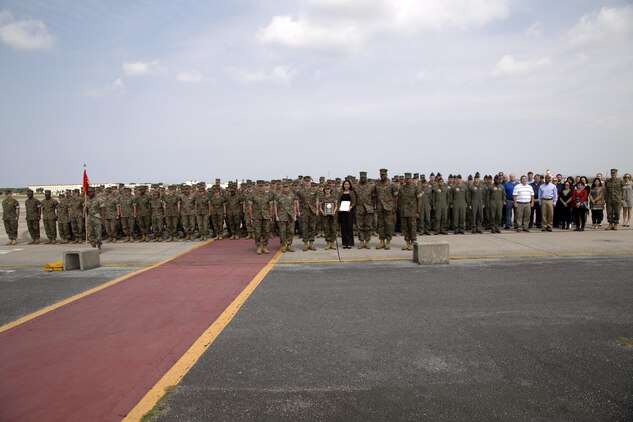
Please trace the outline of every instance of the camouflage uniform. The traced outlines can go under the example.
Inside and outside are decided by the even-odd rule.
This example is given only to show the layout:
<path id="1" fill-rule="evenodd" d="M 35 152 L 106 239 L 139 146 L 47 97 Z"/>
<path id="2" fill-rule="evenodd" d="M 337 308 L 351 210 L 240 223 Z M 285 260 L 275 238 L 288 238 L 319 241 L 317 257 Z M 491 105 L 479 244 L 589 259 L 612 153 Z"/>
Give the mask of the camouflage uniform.
<path id="1" fill-rule="evenodd" d="M 9 244 L 17 244 L 18 228 L 18 223 L 17 219 L 18 215 L 18 211 L 20 207 L 19 202 L 15 199 L 11 197 L 7 197 L 2 201 L 3 217 L 4 227 L 9 239 Z"/>
<path id="2" fill-rule="evenodd" d="M 148 237 L 150 229 L 151 224 L 150 203 L 150 197 L 146 194 L 145 189 L 142 189 L 138 196 L 136 196 L 134 202 L 137 222 L 141 231 L 142 237 L 141 241 L 149 241 Z"/>
<path id="3" fill-rule="evenodd" d="M 250 239 L 254 238 L 254 230 L 251 219 L 248 212 L 248 205 L 254 193 L 250 185 L 246 189 L 242 194 L 242 204 L 244 220 L 244 224 L 246 228 L 247 234 L 246 239 Z"/>
<path id="4" fill-rule="evenodd" d="M 134 225 L 134 206 L 135 198 L 131 194 L 131 192 L 128 187 L 120 197 L 118 202 L 120 214 L 120 219 L 122 227 L 123 234 L 127 237 L 127 241 L 131 241 L 133 233 Z"/>
<path id="5" fill-rule="evenodd" d="M 83 198 L 79 194 L 75 192 L 69 199 L 70 205 L 70 217 L 72 229 L 73 234 L 75 238 L 75 243 L 81 243 L 84 239 L 84 225 L 85 225 L 83 212 L 84 202 Z"/>
<path id="6" fill-rule="evenodd" d="M 32 240 L 29 244 L 39 243 L 40 235 L 40 219 L 41 203 L 39 199 L 33 197 L 26 199 L 25 203 L 26 213 L 26 218 L 28 230 Z"/>
<path id="7" fill-rule="evenodd" d="M 398 187 L 386 177 L 385 181 L 381 180 L 377 182 L 375 186 L 376 198 L 376 211 L 378 218 L 378 233 L 380 241 L 380 245 L 375 248 L 379 249 L 390 249 L 390 243 L 394 229 L 395 223 L 395 214 L 397 211 L 397 205 Z M 381 174 L 386 174 L 387 170 L 381 169 Z"/>
<path id="8" fill-rule="evenodd" d="M 203 189 L 198 191 L 193 200 L 195 209 L 196 219 L 198 226 L 200 240 L 205 241 L 209 233 L 209 227 L 210 205 L 210 199 L 205 190 Z"/>
<path id="9" fill-rule="evenodd" d="M 622 206 L 623 199 L 624 181 L 618 177 L 606 179 L 605 184 L 606 193 L 605 194 L 607 213 L 607 218 L 609 225 L 607 229 L 617 229 L 617 225 L 619 224 L 620 211 Z"/>
<path id="10" fill-rule="evenodd" d="M 105 227 L 107 236 L 110 242 L 115 242 L 116 240 L 118 227 L 118 212 L 117 214 L 118 206 L 118 202 L 114 195 L 110 194 L 106 195 L 103 199 L 105 205 L 106 217 Z"/>
<path id="11" fill-rule="evenodd" d="M 309 186 L 304 186 L 303 188 L 299 188 L 296 192 L 299 201 L 300 209 L 300 213 L 302 221 L 302 236 L 304 243 L 304 250 L 316 250 L 313 245 L 315 239 L 316 223 L 318 207 L 317 203 L 318 201 L 318 193 L 317 189 Z"/>
<path id="12" fill-rule="evenodd" d="M 105 210 L 105 204 L 102 198 L 94 197 L 92 199 L 88 198 L 86 202 L 87 224 L 88 239 L 92 246 L 95 247 L 101 248 L 102 240 L 102 227 L 103 219 L 102 210 Z"/>
<path id="13" fill-rule="evenodd" d="M 155 241 L 162 242 L 163 238 L 164 225 L 165 209 L 165 204 L 163 200 L 162 200 L 158 191 L 152 193 L 150 201 L 151 213 L 151 221 L 152 229 L 154 233 L 155 237 Z"/>
<path id="14" fill-rule="evenodd" d="M 327 245 L 325 249 L 335 249 L 334 245 L 333 245 L 337 238 L 337 219 L 335 215 L 325 215 L 325 212 L 320 212 L 322 219 L 322 225 L 324 233 L 324 237 Z M 320 197 L 321 211 L 325 211 L 325 204 L 331 203 L 335 209 L 338 207 L 338 198 L 330 189 L 328 193 L 327 189 Z"/>
<path id="15" fill-rule="evenodd" d="M 255 242 L 258 254 L 265 253 L 269 253 L 267 246 L 270 232 L 270 213 L 273 202 L 271 194 L 259 190 L 252 195 L 249 201 L 250 215 L 252 218 Z"/>
<path id="16" fill-rule="evenodd" d="M 355 215 L 358 228 L 358 236 L 360 243 L 359 248 L 365 247 L 369 248 L 369 243 L 373 230 L 375 191 L 373 184 L 372 186 L 369 182 L 361 182 L 355 186 L 356 200 Z M 363 172 L 365 176 L 366 178 L 366 173 Z"/>
<path id="17" fill-rule="evenodd" d="M 240 213 L 242 205 L 242 201 L 241 194 L 234 189 L 236 188 L 231 188 L 228 195 L 226 197 L 227 219 L 227 225 L 232 239 L 239 239 L 240 219 Z"/>
<path id="18" fill-rule="evenodd" d="M 169 236 L 170 236 L 168 241 L 173 241 L 177 237 L 177 233 L 179 220 L 179 213 L 180 195 L 171 186 L 169 190 L 163 197 L 163 200 L 165 204 L 165 217 L 167 229 Z"/>
<path id="19" fill-rule="evenodd" d="M 69 242 L 71 238 L 72 234 L 70 226 L 70 201 L 69 197 L 60 195 L 59 203 L 57 211 L 58 221 L 58 227 L 59 235 L 62 240 L 61 243 L 65 244 Z"/>
<path id="20" fill-rule="evenodd" d="M 295 252 L 291 245 L 294 237 L 294 227 L 296 216 L 297 199 L 295 194 L 291 190 L 287 193 L 282 192 L 275 196 L 275 213 L 278 219 L 280 242 L 282 252 Z"/>
<path id="21" fill-rule="evenodd" d="M 419 186 L 411 182 L 408 183 L 406 182 L 399 188 L 398 199 L 401 211 L 401 230 L 404 237 L 405 243 L 402 250 L 413 250 L 412 243 L 417 240 L 416 222 L 418 218 L 421 202 L 422 195 Z M 405 180 L 411 180 L 411 173 L 405 173 Z"/>
<path id="22" fill-rule="evenodd" d="M 211 205 L 211 217 L 213 224 L 213 229 L 216 239 L 222 240 L 223 236 L 224 229 L 225 207 L 225 199 L 222 192 L 215 187 L 210 197 Z"/>
<path id="23" fill-rule="evenodd" d="M 180 196 L 181 202 L 181 220 L 185 236 L 185 240 L 193 240 L 195 221 L 194 199 L 194 195 L 187 192 L 185 192 Z"/>
<path id="24" fill-rule="evenodd" d="M 49 197 L 41 201 L 42 212 L 43 222 L 46 234 L 48 239 L 48 243 L 56 243 L 57 235 L 57 211 L 59 203 L 56 199 Z"/>

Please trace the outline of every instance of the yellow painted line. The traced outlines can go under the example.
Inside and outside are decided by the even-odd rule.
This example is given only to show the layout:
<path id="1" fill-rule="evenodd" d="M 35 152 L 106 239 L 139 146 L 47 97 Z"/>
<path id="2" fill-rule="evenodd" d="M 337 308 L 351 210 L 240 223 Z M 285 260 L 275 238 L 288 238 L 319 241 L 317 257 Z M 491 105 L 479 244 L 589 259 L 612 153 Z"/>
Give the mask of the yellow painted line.
<path id="1" fill-rule="evenodd" d="M 633 251 L 616 251 L 612 252 L 580 252 L 558 253 L 545 253 L 523 254 L 502 254 L 480 255 L 462 255 L 450 256 L 450 259 L 466 260 L 469 259 L 494 259 L 501 258 L 524 257 L 572 257 L 576 256 L 615 255 L 633 255 Z"/>
<path id="2" fill-rule="evenodd" d="M 361 258 L 341 259 L 340 261 L 337 259 L 331 259 L 309 260 L 288 260 L 279 262 L 280 265 L 285 264 L 292 264 L 315 263 L 327 263 L 350 262 L 360 262 L 383 261 L 405 261 L 412 260 L 412 258 L 396 257 L 384 257 L 382 258 Z"/>
<path id="3" fill-rule="evenodd" d="M 528 254 L 524 253 L 508 254 L 473 255 L 453 255 L 448 258 L 458 260 L 481 259 L 517 258 L 524 257 L 567 257 L 582 256 L 605 255 L 633 255 L 633 251 L 614 251 L 610 252 L 580 252 L 558 253 L 538 253 Z M 384 257 L 380 258 L 361 258 L 341 259 L 341 262 L 337 259 L 293 260 L 281 260 L 278 265 L 289 264 L 331 263 L 346 262 L 356 262 L 407 261 L 412 260 L 412 257 Z"/>
<path id="4" fill-rule="evenodd" d="M 269 262 L 253 279 L 246 287 L 214 322 L 192 345 L 185 353 L 126 416 L 122 421 L 138 421 L 155 406 L 158 401 L 164 396 L 166 389 L 177 385 L 199 359 L 202 355 L 211 345 L 217 337 L 230 322 L 267 274 L 279 260 L 281 256 L 281 252 L 277 252 Z"/>
<path id="5" fill-rule="evenodd" d="M 102 267 L 148 267 L 153 266 L 158 264 L 144 263 L 124 263 L 126 264 L 120 263 L 111 263 L 109 264 L 101 264 Z"/>
<path id="6" fill-rule="evenodd" d="M 183 255 L 212 242 L 214 240 L 209 240 L 179 253 L 156 264 L 150 266 L 130 273 L 109 282 L 66 299 L 57 303 L 25 316 L 17 320 L 0 327 L 0 333 L 8 330 L 45 314 L 87 296 L 121 282 L 143 272 L 147 271 L 166 263 Z"/>

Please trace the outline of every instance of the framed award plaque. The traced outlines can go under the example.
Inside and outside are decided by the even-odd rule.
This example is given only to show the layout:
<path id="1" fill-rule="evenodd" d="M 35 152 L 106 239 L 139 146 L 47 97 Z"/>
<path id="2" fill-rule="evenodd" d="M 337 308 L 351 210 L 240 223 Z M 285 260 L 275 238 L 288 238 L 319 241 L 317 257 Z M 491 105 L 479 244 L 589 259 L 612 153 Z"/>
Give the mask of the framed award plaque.
<path id="1" fill-rule="evenodd" d="M 324 207 L 325 215 L 332 216 L 330 215 L 334 215 L 334 203 L 330 202 L 326 202 L 325 204 L 324 202 Z"/>

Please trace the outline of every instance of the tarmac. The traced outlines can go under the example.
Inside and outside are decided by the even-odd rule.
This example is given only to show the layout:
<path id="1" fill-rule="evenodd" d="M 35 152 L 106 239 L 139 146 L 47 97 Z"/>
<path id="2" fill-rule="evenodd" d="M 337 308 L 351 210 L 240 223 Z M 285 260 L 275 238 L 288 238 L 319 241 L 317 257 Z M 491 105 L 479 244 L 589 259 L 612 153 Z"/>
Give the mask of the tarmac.
<path id="1" fill-rule="evenodd" d="M 203 242 L 105 243 L 101 255 L 102 267 L 91 271 L 43 272 L 44 264 L 61 260 L 63 252 L 90 245 L 27 245 L 23 234 L 17 246 L 0 246 L 0 324 L 0 335 L 38 323 L 31 347 L 38 348 L 38 336 L 60 336 L 50 327 L 65 327 L 65 335 L 75 331 L 69 321 L 84 318 L 80 315 L 53 323 L 52 318 L 70 306 L 90 312 L 89 299 L 105 305 L 122 301 L 116 289 L 118 285 L 145 286 L 141 291 L 156 291 L 151 301 L 158 304 L 170 297 L 177 299 L 169 306 L 174 312 L 210 292 L 201 289 L 192 297 L 179 289 L 169 293 L 157 287 L 170 278 L 168 260 L 179 255 L 188 260 L 177 271 L 204 269 L 232 286 L 229 293 L 186 338 L 172 337 L 172 365 L 200 340 L 205 345 L 188 357 L 191 362 L 166 384 L 160 384 L 158 374 L 170 374 L 170 364 L 149 361 L 155 383 L 147 382 L 117 406 L 80 414 L 94 420 L 136 419 L 149 410 L 157 420 L 614 420 L 633 420 L 633 283 L 633 231 L 624 227 L 617 231 L 606 231 L 600 230 L 515 233 L 418 236 L 418 242 L 448 241 L 452 260 L 448 265 L 420 266 L 412 262 L 412 252 L 400 250 L 404 239 L 396 235 L 389 251 L 373 249 L 325 251 L 323 239 L 316 240 L 317 252 L 301 252 L 301 240 L 295 239 L 296 253 L 277 254 L 278 239 L 270 240 L 272 255 L 256 256 L 254 241 L 227 239 L 210 243 L 203 261 L 190 261 Z M 255 271 L 246 271 L 238 282 L 228 279 L 253 259 L 271 270 L 253 284 Z M 116 335 L 118 343 L 126 340 L 125 325 L 112 318 L 106 337 Z M 120 359 L 111 359 L 112 368 L 97 374 L 120 373 Z M 166 272 L 159 277 L 139 278 L 138 271 Z M 105 336 L 90 330 L 82 338 L 91 342 Z M 152 410 L 167 386 L 170 393 Z M 36 387 L 20 400 L 28 402 Z M 144 296 L 127 301 L 133 307 Z M 82 341 L 73 346 L 81 353 Z M 0 350 L 8 344 L 0 338 Z"/>

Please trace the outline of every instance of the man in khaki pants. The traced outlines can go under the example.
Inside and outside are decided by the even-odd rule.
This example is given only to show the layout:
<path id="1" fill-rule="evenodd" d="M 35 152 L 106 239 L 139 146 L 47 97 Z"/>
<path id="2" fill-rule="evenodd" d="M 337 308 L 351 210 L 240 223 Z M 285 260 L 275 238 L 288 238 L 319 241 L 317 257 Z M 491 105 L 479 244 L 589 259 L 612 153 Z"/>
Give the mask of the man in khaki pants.
<path id="1" fill-rule="evenodd" d="M 517 220 L 519 227 L 517 228 L 517 232 L 526 231 L 524 232 L 529 232 L 529 228 L 530 210 L 534 203 L 534 192 L 532 187 L 527 185 L 527 176 L 521 176 L 520 183 L 515 186 L 513 190 L 513 194 L 514 206 L 516 210 Z"/>
<path id="2" fill-rule="evenodd" d="M 554 206 L 557 202 L 557 198 L 558 194 L 556 186 L 551 181 L 551 177 L 549 174 L 545 176 L 545 184 L 540 185 L 539 190 L 539 201 L 541 208 L 543 226 L 542 231 L 552 232 L 554 210 Z"/>

